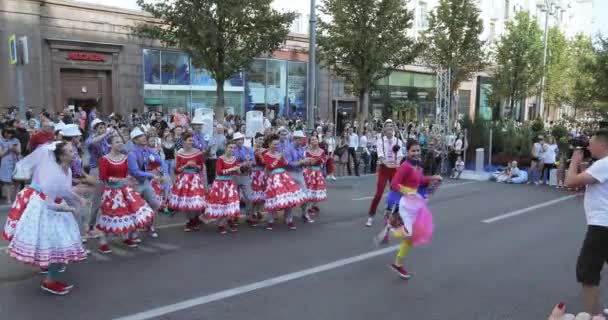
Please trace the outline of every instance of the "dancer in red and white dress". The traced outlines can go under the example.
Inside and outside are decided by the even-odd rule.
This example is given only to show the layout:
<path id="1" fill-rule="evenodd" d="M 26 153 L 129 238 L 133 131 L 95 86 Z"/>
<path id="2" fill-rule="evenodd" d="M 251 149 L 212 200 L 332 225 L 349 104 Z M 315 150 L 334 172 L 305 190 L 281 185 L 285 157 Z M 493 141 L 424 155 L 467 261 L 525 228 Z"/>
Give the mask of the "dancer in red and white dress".
<path id="1" fill-rule="evenodd" d="M 266 170 L 269 171 L 265 195 L 266 197 L 264 207 L 270 214 L 269 221 L 266 228 L 268 230 L 272 230 L 274 226 L 274 220 L 278 211 L 285 210 L 285 220 L 290 230 L 296 230 L 291 209 L 299 206 L 303 204 L 308 200 L 306 195 L 295 182 L 285 169 L 289 165 L 283 154 L 279 152 L 280 137 L 276 134 L 269 137 L 269 149 L 263 156 Z"/>
<path id="2" fill-rule="evenodd" d="M 17 220 L 14 220 L 15 226 L 9 230 L 10 243 L 8 247 L 8 255 L 21 262 L 39 267 L 47 273 L 46 278 L 42 281 L 41 288 L 45 291 L 58 295 L 68 294 L 74 285 L 58 281 L 59 273 L 65 270 L 65 264 L 86 259 L 86 252 L 81 242 L 79 226 L 74 216 L 78 210 L 66 203 L 71 200 L 84 204 L 84 199 L 73 192 L 72 185 L 72 176 L 70 166 L 74 156 L 75 152 L 71 143 L 61 142 L 42 145 L 16 165 L 33 173 L 30 188 L 36 192 L 28 192 L 27 201 L 23 202 L 25 206 Z"/>
<path id="3" fill-rule="evenodd" d="M 325 178 L 322 171 L 322 167 L 327 160 L 327 157 L 324 150 L 320 148 L 318 139 L 316 135 L 312 135 L 309 140 L 309 147 L 305 153 L 305 157 L 310 160 L 311 165 L 304 169 L 304 177 L 308 192 L 309 201 L 313 203 L 313 206 L 309 209 L 309 213 L 317 213 L 321 210 L 315 205 L 318 203 L 327 200 L 327 190 Z"/>
<path id="4" fill-rule="evenodd" d="M 110 153 L 101 158 L 99 170 L 100 174 L 100 179 L 104 184 L 101 199 L 101 215 L 97 218 L 96 228 L 105 234 L 115 234 L 125 236 L 123 243 L 129 247 L 137 247 L 133 234 L 137 229 L 147 227 L 153 222 L 154 212 L 144 199 L 132 187 L 129 183 L 128 174 L 128 165 L 127 156 L 122 153 L 123 147 L 123 141 L 121 137 L 117 136 L 113 136 L 110 141 L 111 143 L 111 149 Z M 99 251 L 105 254 L 111 253 L 112 251 L 107 242 L 106 237 L 101 235 Z"/>
<path id="5" fill-rule="evenodd" d="M 267 185 L 267 176 L 264 167 L 264 162 L 263 155 L 268 151 L 263 146 L 265 138 L 263 134 L 257 133 L 255 139 L 254 153 L 255 157 L 256 165 L 251 168 L 251 188 L 252 192 L 251 196 L 251 200 L 254 207 L 253 211 L 256 216 L 256 221 L 262 221 L 262 216 L 261 212 L 263 209 L 263 204 L 265 200 L 265 192 Z"/>
<path id="6" fill-rule="evenodd" d="M 235 143 L 232 141 L 226 145 L 226 153 L 217 160 L 216 167 L 216 176 L 209 190 L 207 197 L 207 205 L 205 213 L 201 216 L 203 220 L 218 220 L 218 231 L 222 234 L 226 234 L 226 224 L 228 224 L 232 232 L 236 232 L 237 228 L 233 219 L 237 219 L 240 214 L 240 198 L 235 180 L 235 176 L 240 174 L 240 166 L 235 156 L 234 158 Z"/>
<path id="7" fill-rule="evenodd" d="M 170 192 L 169 201 L 169 209 L 177 211 L 186 212 L 190 215 L 185 227 L 186 232 L 199 229 L 200 223 L 198 217 L 205 208 L 206 204 L 205 197 L 205 188 L 201 173 L 204 168 L 204 159 L 201 150 L 193 147 L 194 143 L 193 135 L 190 133 L 184 133 L 183 138 L 184 147 L 176 153 L 176 177 Z"/>

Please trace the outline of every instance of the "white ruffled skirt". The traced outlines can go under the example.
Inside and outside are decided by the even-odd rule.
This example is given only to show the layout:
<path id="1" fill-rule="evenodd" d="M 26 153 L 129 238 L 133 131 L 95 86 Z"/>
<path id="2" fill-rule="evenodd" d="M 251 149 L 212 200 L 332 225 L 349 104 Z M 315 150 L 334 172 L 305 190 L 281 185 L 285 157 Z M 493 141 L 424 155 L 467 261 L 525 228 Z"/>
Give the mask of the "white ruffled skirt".
<path id="1" fill-rule="evenodd" d="M 9 245 L 8 252 L 10 256 L 21 262 L 37 266 L 44 267 L 54 263 L 65 264 L 86 259 L 86 253 L 81 241 L 81 237 L 78 224 L 72 213 L 51 210 L 38 195 L 34 195 L 29 202 L 23 214 L 16 227 L 14 236 Z"/>

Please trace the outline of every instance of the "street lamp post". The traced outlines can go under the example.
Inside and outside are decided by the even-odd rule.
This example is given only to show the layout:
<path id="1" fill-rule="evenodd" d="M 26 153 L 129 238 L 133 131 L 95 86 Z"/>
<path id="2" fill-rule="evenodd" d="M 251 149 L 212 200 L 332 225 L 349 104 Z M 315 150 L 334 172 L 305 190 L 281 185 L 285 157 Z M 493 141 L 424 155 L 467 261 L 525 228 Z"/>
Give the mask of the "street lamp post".
<path id="1" fill-rule="evenodd" d="M 307 89 L 308 87 L 307 96 L 307 127 L 310 129 L 314 129 L 314 124 L 315 122 L 314 115 L 316 81 L 316 5 L 315 0 L 311 0 L 310 13 L 309 44 L 309 53 L 308 74 Z"/>

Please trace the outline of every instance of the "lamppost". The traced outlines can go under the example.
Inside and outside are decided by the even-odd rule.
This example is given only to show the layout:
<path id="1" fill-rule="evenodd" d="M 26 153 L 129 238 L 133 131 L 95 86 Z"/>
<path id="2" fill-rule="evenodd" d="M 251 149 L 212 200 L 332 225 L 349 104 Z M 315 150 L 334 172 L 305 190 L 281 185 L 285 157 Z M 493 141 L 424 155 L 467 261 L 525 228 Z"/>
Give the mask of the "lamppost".
<path id="1" fill-rule="evenodd" d="M 308 75 L 307 88 L 308 86 L 307 99 L 307 129 L 314 129 L 315 119 L 314 106 L 315 108 L 316 76 L 316 5 L 315 0 L 310 0 L 310 17 L 309 40 L 309 52 Z"/>
<path id="2" fill-rule="evenodd" d="M 544 95 L 546 80 L 546 69 L 548 53 L 548 41 L 549 21 L 549 17 L 554 15 L 560 11 L 565 11 L 557 2 L 556 0 L 544 0 L 544 2 L 538 5 L 541 11 L 545 13 L 544 36 L 544 43 L 543 64 L 540 93 L 538 104 L 539 106 L 539 115 L 542 120 L 544 116 Z"/>

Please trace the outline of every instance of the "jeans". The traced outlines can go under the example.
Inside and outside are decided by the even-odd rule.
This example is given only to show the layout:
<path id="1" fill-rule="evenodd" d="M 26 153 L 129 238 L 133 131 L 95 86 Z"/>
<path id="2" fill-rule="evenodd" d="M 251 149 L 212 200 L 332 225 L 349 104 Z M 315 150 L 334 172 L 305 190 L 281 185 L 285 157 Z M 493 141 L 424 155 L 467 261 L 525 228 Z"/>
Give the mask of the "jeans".
<path id="1" fill-rule="evenodd" d="M 370 154 L 363 152 L 361 155 L 361 159 L 363 162 L 364 167 L 363 172 L 364 174 L 368 174 L 371 173 L 371 158 Z"/>
<path id="2" fill-rule="evenodd" d="M 359 162 L 356 153 L 356 148 L 352 147 L 348 147 L 348 161 L 347 170 L 349 175 L 352 175 L 351 167 L 350 164 L 352 160 L 353 164 L 355 175 L 359 176 Z"/>
<path id="3" fill-rule="evenodd" d="M 377 169 L 377 164 L 378 156 L 376 151 L 372 151 L 370 155 L 370 172 L 368 173 L 376 173 Z"/>

